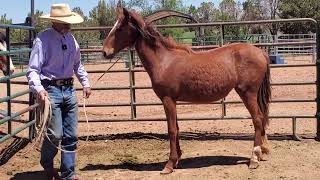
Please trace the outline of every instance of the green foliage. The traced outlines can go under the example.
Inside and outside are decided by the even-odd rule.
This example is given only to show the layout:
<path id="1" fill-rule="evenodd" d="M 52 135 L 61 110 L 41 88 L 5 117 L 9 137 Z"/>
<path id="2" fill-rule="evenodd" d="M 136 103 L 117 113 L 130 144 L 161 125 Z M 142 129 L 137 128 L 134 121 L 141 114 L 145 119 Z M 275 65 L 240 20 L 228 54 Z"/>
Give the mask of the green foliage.
<path id="1" fill-rule="evenodd" d="M 50 21 L 42 19 L 40 19 L 40 15 L 41 16 L 45 14 L 41 11 L 37 10 L 36 11 L 34 14 L 33 18 L 34 24 L 36 31 L 36 33 L 38 33 L 51 26 L 51 25 Z M 30 14 L 29 15 L 30 17 Z"/>
<path id="2" fill-rule="evenodd" d="M 140 12 L 143 16 L 147 15 L 153 12 L 153 4 L 149 1 L 151 0 L 129 0 L 127 5 L 129 9 L 135 9 Z"/>
<path id="3" fill-rule="evenodd" d="M 302 0 L 304 1 L 298 0 L 281 0 L 279 8 L 281 13 L 279 14 L 280 18 L 285 18 L 283 19 L 292 18 L 313 18 L 318 21 L 320 20 L 320 0 Z M 281 30 L 285 33 L 306 33 L 311 32 L 309 31 L 315 32 L 315 27 L 309 23 L 302 24 L 300 23 L 290 23 L 292 24 L 287 24 L 280 26 Z"/>
<path id="4" fill-rule="evenodd" d="M 186 8 L 185 4 L 186 0 L 116 0 L 99 0 L 96 6 L 90 10 L 87 17 L 79 6 L 72 9 L 83 17 L 85 22 L 72 26 L 76 27 L 109 26 L 113 25 L 116 19 L 116 6 L 120 5 L 129 9 L 134 9 L 144 16 L 159 10 L 164 9 L 173 10 L 189 14 L 195 18 L 198 22 L 203 23 L 222 21 L 256 20 L 282 18 L 302 18 L 306 17 L 313 18 L 320 22 L 320 0 L 246 0 L 241 3 L 237 0 L 221 0 L 219 4 L 214 4 L 213 1 L 204 1 L 197 7 L 192 5 Z M 208 40 L 212 43 L 220 42 L 219 27 L 205 27 L 203 28 L 175 28 L 159 29 L 164 36 L 170 35 L 174 37 L 181 37 L 191 32 L 195 32 L 195 38 L 201 41 Z M 277 34 L 279 26 L 263 25 L 254 24 L 246 26 L 225 26 L 224 31 L 225 36 L 241 36 L 245 34 L 266 33 Z M 107 32 L 103 31 L 75 31 L 73 33 L 80 44 L 84 46 L 91 42 L 97 42 L 101 43 L 105 37 Z M 282 32 L 287 33 L 307 33 L 310 31 L 315 32 L 315 28 L 310 24 L 292 24 L 284 24 L 280 27 Z M 37 10 L 33 17 L 36 32 L 38 33 L 51 26 L 50 22 L 39 18 L 44 12 Z M 11 42 L 26 41 L 28 36 L 28 32 L 24 30 L 16 30 L 12 29 L 10 33 Z M 189 21 L 182 18 L 170 17 L 155 22 L 155 24 L 174 24 L 189 23 Z M 0 15 L 0 24 L 12 24 L 12 20 L 8 18 L 6 14 Z"/>
<path id="5" fill-rule="evenodd" d="M 91 10 L 89 14 L 93 21 L 94 23 L 95 21 L 98 26 L 107 26 L 108 24 L 108 19 L 106 18 L 110 18 L 107 15 L 107 6 L 104 0 L 100 0 L 98 3 L 98 6 L 97 6 Z M 104 31 L 100 31 L 99 39 L 103 39 L 105 37 L 105 33 Z"/>
<path id="6" fill-rule="evenodd" d="M 224 0 L 219 4 L 219 8 L 220 7 L 215 19 L 216 19 L 220 21 L 236 21 L 240 19 L 240 8 L 237 3 L 233 0 Z M 224 32 L 225 35 L 234 34 L 236 34 L 234 35 L 240 34 L 241 31 L 240 26 L 226 26 Z"/>
<path id="7" fill-rule="evenodd" d="M 183 4 L 182 0 L 154 0 L 154 4 L 155 10 L 165 9 L 172 10 L 173 10 L 186 13 L 187 11 L 187 7 L 183 6 Z M 165 36 L 169 36 L 178 37 L 182 36 L 182 35 L 185 31 L 184 29 L 180 28 L 167 28 L 165 29 L 159 29 L 161 33 Z M 178 24 L 185 23 L 186 20 L 184 19 L 172 17 L 167 17 L 169 18 L 162 19 L 158 21 L 154 22 L 159 25 L 174 24 Z"/>
<path id="8" fill-rule="evenodd" d="M 80 45 L 80 47 L 86 47 L 86 44 L 87 46 L 89 40 L 93 40 L 98 41 L 100 33 L 95 31 L 74 31 L 73 34 L 79 43 Z M 84 22 L 80 24 L 76 24 L 72 26 L 74 27 L 87 27 L 96 25 L 92 22 L 91 18 L 90 20 L 87 16 L 86 17 L 80 7 L 75 7 L 73 10 L 73 11 L 78 13 L 79 14 L 84 18 Z"/>
<path id="9" fill-rule="evenodd" d="M 16 42 L 20 42 L 25 41 L 26 34 L 27 34 L 26 30 L 12 29 L 10 29 L 10 41 L 11 43 Z M 0 16 L 0 24 L 12 24 L 12 20 L 7 18 L 7 15 L 5 14 Z M 1 29 L 2 32 L 3 30 L 4 34 L 6 30 L 5 29 Z"/>
<path id="10" fill-rule="evenodd" d="M 7 19 L 7 15 L 5 14 L 4 14 L 0 16 L 0 24 L 12 24 L 12 20 L 11 19 Z"/>

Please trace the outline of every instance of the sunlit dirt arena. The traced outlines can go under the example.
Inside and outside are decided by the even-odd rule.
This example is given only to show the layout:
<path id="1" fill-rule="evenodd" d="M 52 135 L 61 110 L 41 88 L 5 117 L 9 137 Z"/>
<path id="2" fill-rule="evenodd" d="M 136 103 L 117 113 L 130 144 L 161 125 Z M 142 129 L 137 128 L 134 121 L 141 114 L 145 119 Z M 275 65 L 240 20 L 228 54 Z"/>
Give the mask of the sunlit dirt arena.
<path id="1" fill-rule="evenodd" d="M 297 119 L 297 133 L 305 139 L 301 142 L 292 140 L 292 119 L 272 119 L 268 131 L 270 142 L 271 153 L 267 161 L 263 161 L 257 169 L 252 170 L 248 169 L 248 162 L 251 155 L 253 144 L 253 130 L 252 120 L 208 120 L 180 121 L 180 142 L 183 155 L 178 167 L 172 174 L 163 176 L 159 174 L 168 159 L 169 154 L 169 143 L 167 133 L 166 121 L 154 122 L 99 122 L 89 123 L 88 130 L 86 123 L 79 123 L 79 134 L 80 138 L 77 162 L 77 173 L 84 179 L 320 179 L 320 158 L 319 153 L 320 143 L 312 139 L 316 132 L 316 119 Z M 9 140 L 1 144 L 1 160 L 0 179 L 40 179 L 45 177 L 39 162 L 39 153 L 35 148 L 30 150 L 31 144 L 25 147 L 25 141 L 17 137 Z M 312 81 L 316 81 L 316 67 L 292 67 L 288 68 L 271 68 L 272 83 Z M 272 97 L 275 100 L 298 99 L 315 99 L 316 95 L 315 85 L 308 85 L 304 86 L 273 86 Z M 270 103 L 270 115 L 314 115 L 316 111 L 316 105 L 313 101 L 309 103 Z M 87 107 L 88 121 L 97 120 L 128 119 L 131 115 L 130 106 L 125 107 Z M 85 103 L 90 104 L 105 104 L 130 103 L 129 89 L 125 90 L 94 91 L 92 97 Z M 221 116 L 221 105 L 184 105 L 178 106 L 178 117 Z M 93 87 L 120 87 L 129 86 L 129 73 L 119 73 L 107 74 L 100 80 L 96 82 L 101 73 L 89 75 Z M 164 117 L 164 112 L 162 106 L 137 106 L 137 118 L 145 118 Z M 136 99 L 138 103 L 159 102 L 152 90 L 136 90 Z M 227 105 L 226 115 L 230 117 L 237 116 L 250 116 L 243 104 Z M 135 73 L 136 86 L 150 86 L 150 80 L 146 73 Z M 291 57 L 286 59 L 286 64 L 301 64 L 310 63 L 310 57 Z M 86 65 L 86 70 L 105 70 L 112 64 Z M 231 92 L 226 100 L 240 100 L 236 93 Z M 125 64 L 117 64 L 111 70 L 125 69 Z M 26 106 L 14 104 L 12 111 L 16 111 Z M 80 108 L 79 119 L 85 121 L 83 108 Z M 22 90 L 27 87 L 16 85 L 12 91 Z M 29 131 L 23 131 L 18 137 L 27 137 Z M 0 131 L 7 132 L 6 124 L 0 126 Z M 78 94 L 80 104 L 82 104 L 82 95 L 80 90 Z M 60 163 L 57 156 L 55 163 L 58 169 Z M 20 127 L 20 123 L 13 123 L 13 127 Z M 5 104 L 1 103 L 0 109 L 5 109 Z M 14 155 L 16 149 L 24 148 Z M 1 91 L 1 98 L 5 95 L 5 91 Z M 85 141 L 87 135 L 90 135 L 89 141 Z M 0 88 L 6 88 L 1 83 Z M 26 100 L 27 96 L 20 98 Z M 20 117 L 26 119 L 27 115 Z"/>

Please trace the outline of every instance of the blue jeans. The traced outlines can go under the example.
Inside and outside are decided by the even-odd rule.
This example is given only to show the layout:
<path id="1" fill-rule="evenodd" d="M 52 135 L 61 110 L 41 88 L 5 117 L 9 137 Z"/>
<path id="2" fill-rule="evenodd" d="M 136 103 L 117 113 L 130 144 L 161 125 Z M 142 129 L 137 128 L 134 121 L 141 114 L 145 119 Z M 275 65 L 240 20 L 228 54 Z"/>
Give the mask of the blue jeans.
<path id="1" fill-rule="evenodd" d="M 47 91 L 50 98 L 52 109 L 52 118 L 48 126 L 47 132 L 51 142 L 46 138 L 44 139 L 43 144 L 41 150 L 41 158 L 40 162 L 44 169 L 54 168 L 53 165 L 54 158 L 58 151 L 55 146 L 59 146 L 59 142 L 61 142 L 61 148 L 68 151 L 72 151 L 76 150 L 77 146 L 77 132 L 76 134 L 78 119 L 78 107 L 76 94 L 73 86 L 52 86 L 48 85 L 50 86 L 45 86 L 46 91 Z M 75 174 L 75 152 L 61 152 L 61 164 L 60 168 L 61 172 L 61 179 L 67 179 L 71 177 L 71 176 Z"/>

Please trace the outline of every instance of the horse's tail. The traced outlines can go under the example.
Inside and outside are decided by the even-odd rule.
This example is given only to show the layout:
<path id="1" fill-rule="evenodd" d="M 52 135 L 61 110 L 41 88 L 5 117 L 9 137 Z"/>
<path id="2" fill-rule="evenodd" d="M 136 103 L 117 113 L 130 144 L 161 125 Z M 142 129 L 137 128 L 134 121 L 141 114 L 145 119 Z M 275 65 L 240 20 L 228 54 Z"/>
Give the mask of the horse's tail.
<path id="1" fill-rule="evenodd" d="M 265 75 L 262 83 L 260 86 L 258 93 L 258 99 L 257 99 L 260 109 L 262 112 L 264 116 L 263 125 L 263 127 L 265 127 L 269 125 L 269 105 L 271 97 L 270 77 L 270 68 L 269 63 L 270 65 L 270 60 L 268 54 L 264 53 L 267 63 L 267 70 L 265 73 Z"/>

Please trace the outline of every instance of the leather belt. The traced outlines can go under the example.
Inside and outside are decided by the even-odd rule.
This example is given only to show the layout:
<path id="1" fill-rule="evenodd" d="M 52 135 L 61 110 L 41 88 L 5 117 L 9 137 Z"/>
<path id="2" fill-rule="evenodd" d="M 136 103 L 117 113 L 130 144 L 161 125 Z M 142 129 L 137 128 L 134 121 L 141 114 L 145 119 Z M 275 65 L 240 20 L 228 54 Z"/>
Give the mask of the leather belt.
<path id="1" fill-rule="evenodd" d="M 65 79 L 49 80 L 47 79 L 41 80 L 41 83 L 44 85 L 59 86 L 72 86 L 74 81 L 74 79 L 72 78 L 67 78 L 69 79 Z"/>

